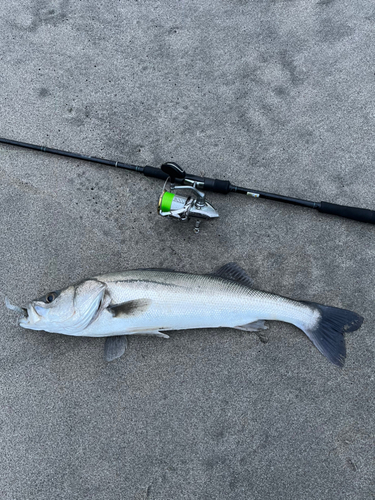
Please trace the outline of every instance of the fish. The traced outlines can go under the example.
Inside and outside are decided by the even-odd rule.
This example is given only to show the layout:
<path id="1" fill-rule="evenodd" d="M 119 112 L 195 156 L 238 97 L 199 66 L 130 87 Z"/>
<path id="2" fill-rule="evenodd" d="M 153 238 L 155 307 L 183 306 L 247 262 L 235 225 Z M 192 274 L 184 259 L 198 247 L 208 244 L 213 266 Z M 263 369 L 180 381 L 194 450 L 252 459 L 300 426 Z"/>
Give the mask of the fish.
<path id="1" fill-rule="evenodd" d="M 168 339 L 167 331 L 229 327 L 244 331 L 254 332 L 266 329 L 265 320 L 288 322 L 303 331 L 321 353 L 332 363 L 340 367 L 344 365 L 346 354 L 344 333 L 355 331 L 361 327 L 364 318 L 358 314 L 348 310 L 306 301 L 300 301 L 256 289 L 247 273 L 237 264 L 232 262 L 224 265 L 211 274 L 194 274 L 164 269 L 138 269 L 97 276 L 48 294 L 27 304 L 24 309 L 7 303 L 7 307 L 20 313 L 19 324 L 22 328 L 72 336 L 105 337 L 105 360 L 112 361 L 123 355 L 127 346 L 127 335 L 152 335 Z"/>

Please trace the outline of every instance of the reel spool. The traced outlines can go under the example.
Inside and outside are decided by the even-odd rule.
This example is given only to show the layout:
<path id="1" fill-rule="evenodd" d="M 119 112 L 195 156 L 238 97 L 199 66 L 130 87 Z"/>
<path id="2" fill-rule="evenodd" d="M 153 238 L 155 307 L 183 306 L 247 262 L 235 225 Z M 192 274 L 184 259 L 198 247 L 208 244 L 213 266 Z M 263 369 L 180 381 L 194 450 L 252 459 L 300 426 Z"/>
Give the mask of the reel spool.
<path id="1" fill-rule="evenodd" d="M 187 221 L 191 218 L 195 219 L 194 233 L 198 234 L 201 222 L 203 219 L 209 220 L 219 217 L 218 213 L 212 205 L 206 201 L 205 194 L 196 187 L 198 183 L 190 179 L 185 179 L 185 172 L 177 164 L 170 162 L 162 166 L 162 170 L 170 176 L 165 182 L 162 193 L 159 199 L 158 208 L 158 212 L 161 216 L 182 221 Z M 190 191 L 191 196 L 182 196 L 171 191 L 180 191 L 182 190 Z M 176 178 L 184 180 L 185 185 L 177 185 L 173 182 Z M 171 178 L 170 191 L 166 189 L 167 183 Z"/>

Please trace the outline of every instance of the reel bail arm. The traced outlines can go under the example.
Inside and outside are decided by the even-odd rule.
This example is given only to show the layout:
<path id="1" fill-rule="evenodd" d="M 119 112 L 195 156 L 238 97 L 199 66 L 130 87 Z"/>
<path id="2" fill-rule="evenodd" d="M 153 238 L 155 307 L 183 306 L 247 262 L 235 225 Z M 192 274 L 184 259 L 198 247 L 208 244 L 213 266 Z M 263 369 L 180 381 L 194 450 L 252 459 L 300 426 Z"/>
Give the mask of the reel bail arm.
<path id="1" fill-rule="evenodd" d="M 205 193 L 199 190 L 197 186 L 199 183 L 189 178 L 185 179 L 186 173 L 175 163 L 171 162 L 161 166 L 162 171 L 169 175 L 165 182 L 162 193 L 159 199 L 158 208 L 159 215 L 166 217 L 183 221 L 187 221 L 191 218 L 197 219 L 195 221 L 194 233 L 199 233 L 202 218 L 207 220 L 219 217 L 219 214 L 211 204 L 207 202 Z M 190 191 L 192 196 L 182 196 L 171 191 L 182 191 L 180 190 Z M 170 192 L 165 188 L 170 179 Z M 175 184 L 176 180 L 183 180 L 184 184 Z"/>

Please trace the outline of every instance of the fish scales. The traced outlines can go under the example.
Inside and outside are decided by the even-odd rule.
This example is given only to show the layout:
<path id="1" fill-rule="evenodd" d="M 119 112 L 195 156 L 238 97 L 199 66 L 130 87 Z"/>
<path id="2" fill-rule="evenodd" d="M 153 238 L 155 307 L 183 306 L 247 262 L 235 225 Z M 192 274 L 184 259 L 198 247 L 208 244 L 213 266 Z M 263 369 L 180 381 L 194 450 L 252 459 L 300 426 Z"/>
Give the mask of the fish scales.
<path id="1" fill-rule="evenodd" d="M 132 326 L 138 328 L 144 326 L 150 327 L 158 324 L 158 329 L 167 329 L 225 327 L 234 327 L 244 325 L 261 319 L 278 320 L 308 321 L 314 318 L 314 311 L 309 307 L 293 300 L 265 292 L 255 290 L 238 283 L 208 275 L 196 275 L 184 273 L 176 273 L 152 271 L 140 271 L 120 274 L 97 276 L 96 279 L 107 284 L 109 293 L 114 303 L 120 303 L 135 299 L 146 298 L 151 299 L 152 305 L 142 318 L 132 318 Z M 93 327 L 86 334 L 94 333 Z"/>
<path id="2" fill-rule="evenodd" d="M 25 309 L 7 303 L 7 307 L 22 314 L 18 324 L 24 328 L 74 336 L 107 337 L 105 346 L 106 360 L 112 360 L 124 353 L 126 347 L 125 336 L 140 334 L 167 336 L 164 332 L 171 330 L 230 327 L 248 331 L 264 329 L 264 320 L 277 320 L 292 324 L 301 329 L 310 339 L 321 353 L 337 366 L 343 366 L 346 354 L 344 333 L 356 330 L 361 326 L 363 318 L 354 312 L 311 302 L 299 301 L 255 289 L 250 285 L 251 281 L 245 272 L 234 262 L 221 267 L 214 275 L 199 275 L 170 271 L 152 270 L 135 270 L 97 276 L 83 281 L 30 302 Z"/>

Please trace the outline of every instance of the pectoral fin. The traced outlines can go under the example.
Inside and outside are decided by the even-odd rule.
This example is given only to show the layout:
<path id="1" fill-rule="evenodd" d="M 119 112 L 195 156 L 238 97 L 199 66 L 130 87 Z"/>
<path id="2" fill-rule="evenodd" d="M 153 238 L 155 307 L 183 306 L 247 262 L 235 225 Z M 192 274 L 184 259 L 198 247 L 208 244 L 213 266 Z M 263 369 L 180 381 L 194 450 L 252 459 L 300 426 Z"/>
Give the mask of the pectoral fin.
<path id="1" fill-rule="evenodd" d="M 107 337 L 105 342 L 104 349 L 104 354 L 105 360 L 109 362 L 114 360 L 122 356 L 126 350 L 127 344 L 127 339 L 125 335 L 117 336 Z"/>
<path id="2" fill-rule="evenodd" d="M 268 328 L 264 323 L 265 320 L 259 320 L 254 322 L 239 326 L 236 326 L 235 329 L 237 329 L 245 331 L 251 331 L 256 332 L 256 331 L 268 329 Z"/>
<path id="3" fill-rule="evenodd" d="M 108 310 L 112 313 L 113 317 L 118 318 L 127 318 L 131 316 L 136 316 L 146 311 L 149 307 L 151 303 L 151 299 L 137 299 L 133 300 L 114 305 L 108 306 Z"/>

